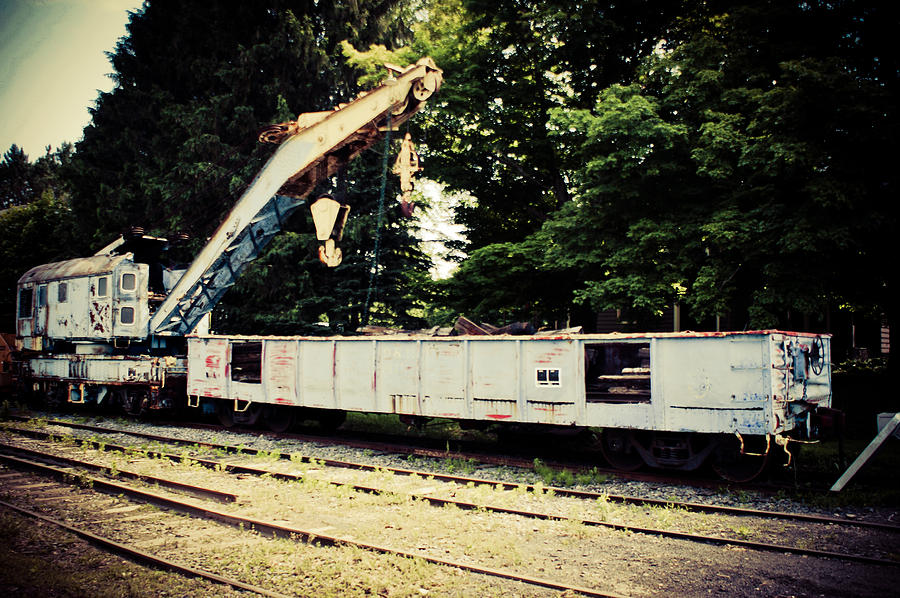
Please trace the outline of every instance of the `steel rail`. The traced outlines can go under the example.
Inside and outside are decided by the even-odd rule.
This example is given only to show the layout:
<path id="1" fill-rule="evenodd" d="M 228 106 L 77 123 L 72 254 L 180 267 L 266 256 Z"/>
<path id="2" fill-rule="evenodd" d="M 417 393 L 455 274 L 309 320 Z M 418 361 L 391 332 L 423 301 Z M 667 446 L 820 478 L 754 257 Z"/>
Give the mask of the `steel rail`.
<path id="1" fill-rule="evenodd" d="M 485 465 L 534 469 L 534 456 L 526 458 L 510 456 L 501 456 L 475 452 L 450 451 L 445 449 L 394 443 L 382 440 L 373 440 L 297 433 L 291 432 L 278 433 L 265 430 L 254 430 L 236 425 L 230 431 L 243 432 L 280 439 L 287 439 L 321 444 L 325 441 L 343 446 L 387 452 L 394 452 L 429 458 L 440 459 L 454 458 L 474 460 Z M 601 468 L 592 463 L 565 463 L 554 460 L 546 460 L 543 464 L 558 469 L 570 469 L 587 471 L 589 467 L 599 473 L 627 480 L 685 485 L 711 489 L 735 486 L 745 489 L 752 489 L 762 492 L 773 492 L 783 488 L 743 483 L 738 484 L 722 479 L 708 479 L 684 476 L 676 478 L 657 473 Z M 162 425 L 178 425 L 197 429 L 214 430 L 221 430 L 221 426 L 194 422 L 161 422 Z M 371 434 L 364 432 L 356 432 L 365 436 Z M 408 441 L 412 439 L 398 436 Z"/>
<path id="2" fill-rule="evenodd" d="M 859 555 L 746 540 L 652 528 L 641 527 L 589 519 L 576 519 L 561 515 L 470 502 L 433 496 L 426 493 L 402 492 L 369 486 L 335 481 L 326 481 L 330 485 L 349 488 L 355 491 L 373 494 L 402 494 L 435 506 L 443 506 L 452 505 L 465 510 L 481 510 L 541 520 L 566 521 L 574 521 L 587 526 L 602 527 L 619 531 L 627 531 L 676 539 L 720 545 L 732 545 L 759 550 L 850 561 L 886 566 L 900 566 L 900 561 Z M 261 476 L 265 475 L 284 481 L 298 481 L 304 479 L 302 475 L 279 472 L 258 468 L 209 460 L 190 458 L 195 462 L 207 468 L 219 468 L 227 472 Z M 155 453 L 158 457 L 179 460 L 184 457 L 163 453 Z M 121 450 L 120 446 L 109 450 Z"/>
<path id="3" fill-rule="evenodd" d="M 421 554 L 376 544 L 362 542 L 338 536 L 331 536 L 312 531 L 216 510 L 201 504 L 175 499 L 146 490 L 89 477 L 87 481 L 95 488 L 101 488 L 107 491 L 126 496 L 134 500 L 151 503 L 161 507 L 173 509 L 197 518 L 213 520 L 241 530 L 252 529 L 262 534 L 270 534 L 275 537 L 335 546 L 349 546 L 373 552 L 421 560 L 430 563 L 560 591 L 569 591 L 596 598 L 623 598 L 619 595 L 547 579 L 519 574 L 504 570 L 480 566 Z M 12 465 L 19 465 L 66 481 L 73 482 L 67 472 L 48 465 L 0 455 L 0 459 Z"/>
<path id="4" fill-rule="evenodd" d="M 551 491 L 558 496 L 589 500 L 603 499 L 615 503 L 672 508 L 677 507 L 693 512 L 797 521 L 811 523 L 831 524 L 883 530 L 891 532 L 900 532 L 900 525 L 862 520 L 851 520 L 813 514 L 763 510 L 738 507 L 610 494 L 548 486 L 541 486 L 542 491 Z M 534 492 L 539 489 L 534 485 L 408 469 L 302 456 L 301 462 L 318 463 L 326 466 L 364 471 L 387 471 L 397 475 L 430 477 L 436 480 L 466 484 L 486 485 L 507 490 L 519 489 Z M 49 424 L 103 433 L 127 435 L 165 443 L 196 446 L 238 454 L 257 455 L 257 449 L 188 440 L 138 432 L 52 420 Z M 291 459 L 292 455 L 280 452 L 281 459 Z M 25 429 L 9 428 L 18 432 L 28 433 L 33 431 Z"/>
<path id="5" fill-rule="evenodd" d="M 33 458 L 39 458 L 58 462 L 70 467 L 79 468 L 114 477 L 144 482 L 205 499 L 212 500 L 223 503 L 231 503 L 236 502 L 237 498 L 235 494 L 209 489 L 149 475 L 136 473 L 117 469 L 114 473 L 111 467 L 96 464 L 73 458 L 38 451 L 10 444 L 0 441 L 0 449 L 13 452 Z"/>
<path id="6" fill-rule="evenodd" d="M 266 430 L 253 430 L 236 426 L 229 431 L 250 433 L 258 436 L 263 435 L 278 439 L 289 439 L 304 442 L 320 443 L 327 442 L 355 448 L 376 450 L 386 452 L 395 452 L 423 457 L 439 459 L 455 458 L 476 460 L 480 463 L 495 466 L 517 467 L 525 469 L 534 469 L 534 460 L 516 457 L 490 455 L 482 453 L 471 453 L 442 449 L 413 446 L 377 441 L 293 433 L 277 433 Z M 717 479 L 675 478 L 653 473 L 631 472 L 614 469 L 605 469 L 592 466 L 599 473 L 633 481 L 679 484 L 712 489 L 733 486 L 737 486 L 743 489 L 752 489 L 762 492 L 771 492 L 782 489 L 748 484 L 735 484 L 726 480 Z M 160 425 L 174 425 L 196 429 L 220 431 L 222 426 L 193 422 L 161 422 Z M 544 464 L 559 469 L 570 467 L 579 470 L 586 470 L 587 464 L 566 464 L 548 460 Z M 82 426 L 89 430 L 94 427 L 84 424 L 69 424 L 65 422 L 50 422 L 62 425 Z M 10 416 L 18 419 L 27 420 L 26 416 Z"/>
<path id="7" fill-rule="evenodd" d="M 154 555 L 131 546 L 123 544 L 50 517 L 10 503 L 6 501 L 0 500 L 0 506 L 37 520 L 54 525 L 65 530 L 102 549 L 163 570 L 193 577 L 204 579 L 273 598 L 290 598 L 286 595 L 271 591 L 201 569 L 196 568 Z"/>
<path id="8" fill-rule="evenodd" d="M 75 473 L 46 464 L 7 454 L 0 453 L 0 461 L 7 464 L 29 469 L 53 476 L 60 481 L 66 482 L 76 477 Z M 192 496 L 193 495 L 223 503 L 233 502 L 234 495 L 196 486 L 190 486 Z M 121 485 L 96 477 L 83 477 L 94 486 L 105 490 L 116 491 Z M 172 481 L 155 478 L 161 486 L 176 487 L 180 490 L 187 485 Z M 55 455 L 41 455 L 42 458 L 55 458 Z"/>

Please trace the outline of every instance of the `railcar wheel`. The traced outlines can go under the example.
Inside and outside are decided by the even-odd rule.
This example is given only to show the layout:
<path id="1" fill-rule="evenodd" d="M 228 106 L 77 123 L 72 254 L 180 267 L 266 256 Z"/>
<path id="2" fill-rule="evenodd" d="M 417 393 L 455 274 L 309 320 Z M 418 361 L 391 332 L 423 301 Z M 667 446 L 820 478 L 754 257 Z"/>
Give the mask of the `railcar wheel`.
<path id="1" fill-rule="evenodd" d="M 265 423 L 269 430 L 278 433 L 282 433 L 291 428 L 294 422 L 294 410 L 290 407 L 279 405 L 266 405 L 263 410 L 262 416 Z"/>
<path id="2" fill-rule="evenodd" d="M 323 429 L 330 432 L 335 430 L 343 424 L 346 419 L 346 412 L 339 410 L 321 410 L 316 414 L 315 418 Z"/>
<path id="3" fill-rule="evenodd" d="M 140 416 L 145 413 L 149 406 L 149 398 L 146 391 L 135 389 L 128 389 L 124 391 L 124 396 L 121 403 L 122 408 L 127 416 Z"/>
<path id="4" fill-rule="evenodd" d="M 766 468 L 772 456 L 773 447 L 766 435 L 741 437 L 735 436 L 723 437 L 714 453 L 712 464 L 713 470 L 721 477 L 729 482 L 743 483 L 751 481 L 761 475 Z"/>
<path id="5" fill-rule="evenodd" d="M 221 425 L 225 428 L 231 428 L 235 425 L 234 414 L 230 403 L 225 401 L 219 401 L 216 409 L 217 417 Z"/>
<path id="6" fill-rule="evenodd" d="M 601 431 L 600 445 L 603 456 L 613 468 L 625 471 L 634 471 L 638 469 L 644 464 L 644 460 L 634 445 L 632 431 L 606 428 Z"/>
<path id="7" fill-rule="evenodd" d="M 50 411 L 60 411 L 64 409 L 68 406 L 68 389 L 64 385 L 53 382 L 48 382 L 44 387 L 44 394 L 46 406 Z"/>

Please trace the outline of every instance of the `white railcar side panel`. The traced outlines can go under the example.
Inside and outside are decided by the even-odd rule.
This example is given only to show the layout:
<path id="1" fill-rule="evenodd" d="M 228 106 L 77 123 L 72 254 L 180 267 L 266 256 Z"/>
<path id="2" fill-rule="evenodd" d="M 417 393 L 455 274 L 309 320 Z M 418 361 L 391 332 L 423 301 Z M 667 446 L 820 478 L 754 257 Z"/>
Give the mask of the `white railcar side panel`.
<path id="1" fill-rule="evenodd" d="M 229 362 L 229 351 L 230 345 L 228 339 L 217 337 L 209 338 L 190 338 L 188 344 L 188 378 L 187 391 L 189 395 L 216 398 L 229 398 L 230 367 Z"/>
<path id="2" fill-rule="evenodd" d="M 769 429 L 771 396 L 768 392 L 768 369 L 762 357 L 767 337 L 755 336 L 723 337 L 673 337 L 656 339 L 653 358 L 655 369 L 653 402 L 664 406 L 662 417 L 655 429 L 672 431 L 723 432 L 739 432 L 743 434 L 763 434 Z"/>
<path id="3" fill-rule="evenodd" d="M 375 341 L 361 341 L 348 343 L 335 343 L 333 368 L 336 388 L 335 401 L 331 407 L 337 409 L 372 412 L 376 410 L 375 387 L 377 383 L 375 372 Z"/>
<path id="4" fill-rule="evenodd" d="M 467 342 L 462 340 L 445 342 L 423 341 L 421 348 L 421 394 L 424 414 L 428 416 L 466 419 L 471 417 L 467 407 L 466 392 L 466 385 L 468 378 Z"/>
<path id="5" fill-rule="evenodd" d="M 263 348 L 262 377 L 266 387 L 266 402 L 284 405 L 299 406 L 300 402 L 298 387 L 298 356 L 299 342 L 290 340 L 271 340 L 264 343 Z"/>
<path id="6" fill-rule="evenodd" d="M 305 406 L 321 408 L 333 408 L 335 401 L 335 377 L 334 360 L 336 348 L 336 341 L 301 341 L 299 348 L 299 374 L 298 387 L 300 391 L 300 403 Z"/>
<path id="7" fill-rule="evenodd" d="M 521 405 L 517 373 L 520 358 L 518 344 L 511 340 L 502 340 L 482 342 L 468 340 L 469 362 L 469 382 L 472 417 L 476 419 L 484 419 L 496 421 L 522 421 L 525 413 Z"/>
<path id="8" fill-rule="evenodd" d="M 525 399 L 524 422 L 571 425 L 579 421 L 579 416 L 583 417 L 584 393 L 584 380 L 581 342 L 565 340 L 539 340 L 535 342 L 517 343 L 521 362 L 521 382 L 519 394 Z"/>
<path id="9" fill-rule="evenodd" d="M 654 429 L 652 422 L 654 421 L 653 404 L 621 404 L 587 403 L 585 407 L 585 416 L 578 424 L 590 427 L 610 427 L 628 429 Z"/>
<path id="10" fill-rule="evenodd" d="M 248 338 L 198 337 L 189 338 L 189 395 L 329 409 L 482 420 L 592 426 L 679 432 L 762 434 L 787 432 L 804 420 L 804 403 L 830 404 L 830 338 L 766 331 L 757 333 L 622 335 L 603 335 L 549 339 L 516 337 L 419 339 L 397 338 L 316 339 L 300 338 L 255 338 L 261 345 L 260 383 L 230 379 L 231 342 L 251 342 Z M 814 342 L 821 342 L 825 357 L 820 373 L 792 355 L 809 350 Z M 594 360 L 604 343 L 610 345 L 609 366 Z M 587 347 L 591 347 L 591 399 L 587 400 Z M 627 386 L 640 378 L 649 380 L 649 386 Z M 640 345 L 640 353 L 628 352 L 628 344 Z M 613 381 L 607 390 L 592 385 Z M 640 356 L 637 367 L 626 362 Z M 800 405 L 792 415 L 791 405 Z"/>
<path id="11" fill-rule="evenodd" d="M 412 415 L 422 415 L 422 407 L 419 400 L 419 353 L 421 343 L 396 340 L 384 340 L 378 342 L 378 370 L 376 382 L 378 412 L 391 412 Z"/>
<path id="12" fill-rule="evenodd" d="M 264 384 L 231 380 L 229 386 L 229 398 L 257 403 L 274 402 L 267 399 Z"/>

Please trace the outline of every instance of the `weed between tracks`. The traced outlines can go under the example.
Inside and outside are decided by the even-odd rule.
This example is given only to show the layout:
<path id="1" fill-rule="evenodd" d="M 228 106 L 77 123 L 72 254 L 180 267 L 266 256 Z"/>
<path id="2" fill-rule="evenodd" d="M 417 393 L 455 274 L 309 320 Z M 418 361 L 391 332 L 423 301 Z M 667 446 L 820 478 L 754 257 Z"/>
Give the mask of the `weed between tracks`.
<path id="1" fill-rule="evenodd" d="M 534 471 L 541 479 L 544 484 L 552 486 L 562 487 L 598 485 L 607 481 L 609 476 L 605 474 L 601 474 L 596 466 L 589 470 L 574 473 L 568 469 L 557 469 L 547 465 L 537 458 L 534 461 Z"/>

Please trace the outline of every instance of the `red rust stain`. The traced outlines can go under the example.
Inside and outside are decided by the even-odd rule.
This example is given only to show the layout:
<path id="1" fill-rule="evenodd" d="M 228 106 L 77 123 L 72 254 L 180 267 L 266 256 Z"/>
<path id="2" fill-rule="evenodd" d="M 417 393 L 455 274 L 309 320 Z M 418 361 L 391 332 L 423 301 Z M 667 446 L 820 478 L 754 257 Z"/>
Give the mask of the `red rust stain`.
<path id="1" fill-rule="evenodd" d="M 511 418 L 511 414 L 486 414 L 485 417 L 492 419 L 506 419 Z"/>

